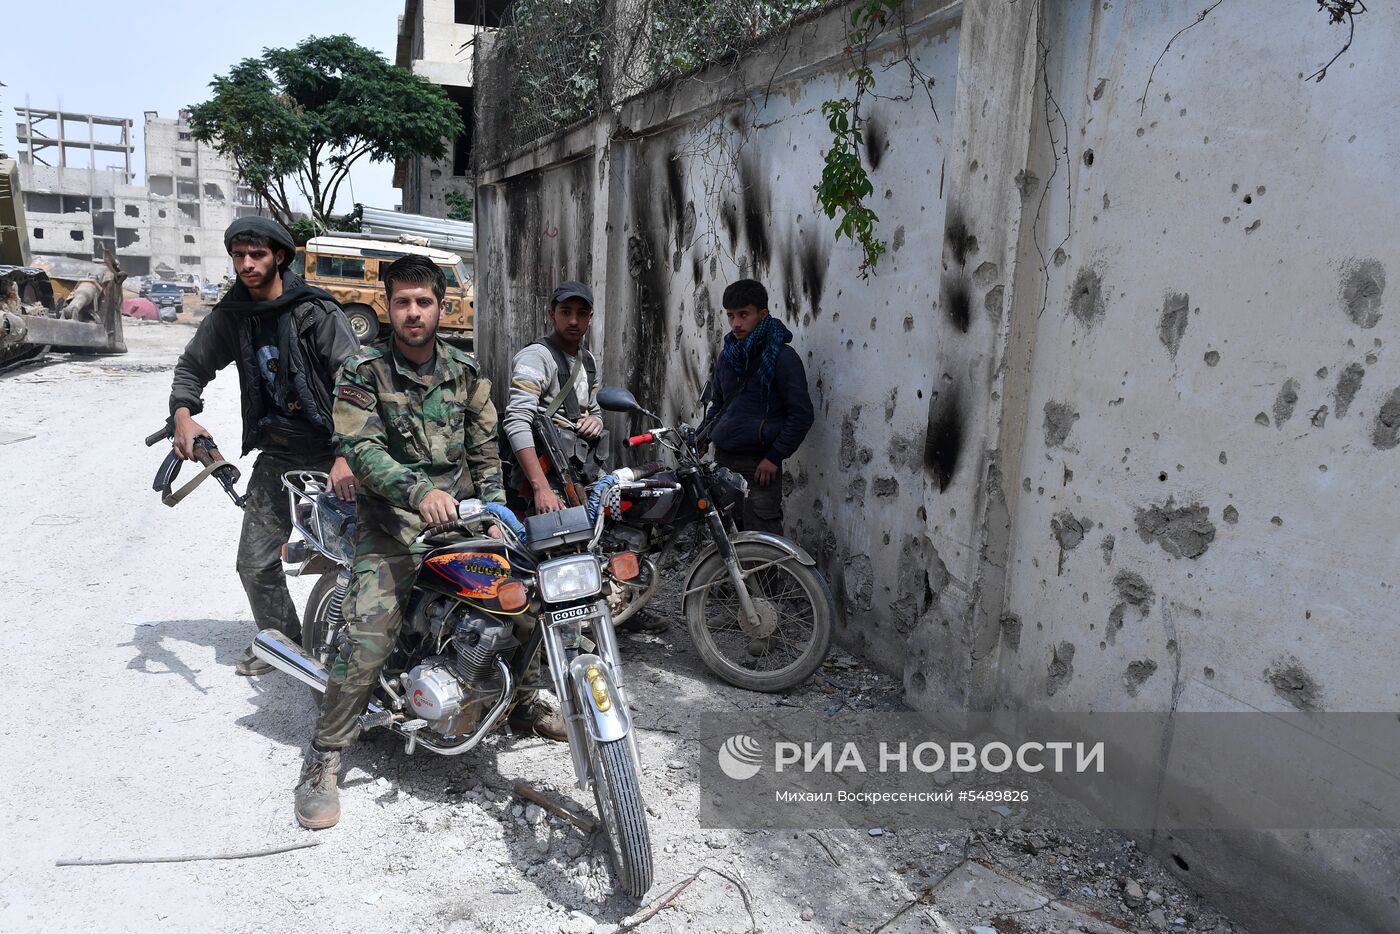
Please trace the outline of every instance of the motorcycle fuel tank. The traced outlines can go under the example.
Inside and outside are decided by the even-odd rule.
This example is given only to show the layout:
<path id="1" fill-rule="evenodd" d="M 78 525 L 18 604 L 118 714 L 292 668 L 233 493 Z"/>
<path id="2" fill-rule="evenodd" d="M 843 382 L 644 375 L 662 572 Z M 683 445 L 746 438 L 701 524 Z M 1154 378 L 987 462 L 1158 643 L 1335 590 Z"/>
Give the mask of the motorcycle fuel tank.
<path id="1" fill-rule="evenodd" d="M 492 539 L 478 539 L 458 545 L 444 546 L 433 551 L 424 560 L 418 579 L 418 585 L 494 610 L 499 610 L 497 595 L 504 585 L 534 571 L 533 562 L 522 553 Z"/>

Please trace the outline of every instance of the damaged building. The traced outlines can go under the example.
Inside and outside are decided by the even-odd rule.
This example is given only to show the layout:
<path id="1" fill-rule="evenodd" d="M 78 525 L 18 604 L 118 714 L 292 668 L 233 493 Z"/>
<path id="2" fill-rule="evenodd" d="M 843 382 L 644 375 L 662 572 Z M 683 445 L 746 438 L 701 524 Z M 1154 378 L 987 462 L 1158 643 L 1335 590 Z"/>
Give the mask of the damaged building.
<path id="1" fill-rule="evenodd" d="M 193 139 L 183 110 L 178 118 L 162 118 L 154 111 L 145 112 L 143 129 L 146 185 L 135 184 L 133 122 L 128 118 L 16 107 L 19 184 L 29 225 L 29 250 L 36 259 L 100 261 L 108 251 L 116 255 L 124 271 L 133 275 L 156 274 L 167 278 L 186 273 L 217 280 L 228 272 L 228 261 L 222 243 L 222 230 L 236 217 L 259 212 L 253 190 L 241 184 L 233 164 L 208 145 Z"/>
<path id="2" fill-rule="evenodd" d="M 510 0 L 405 0 L 403 13 L 398 20 L 395 64 L 440 86 L 459 109 L 465 130 L 450 142 L 448 154 L 441 160 L 419 157 L 397 161 L 392 184 L 402 192 L 401 207 L 404 212 L 442 218 L 449 216 L 448 194 L 456 193 L 469 199 L 473 198 L 472 151 L 474 128 L 474 97 L 472 53 L 479 30 L 498 26 Z"/>

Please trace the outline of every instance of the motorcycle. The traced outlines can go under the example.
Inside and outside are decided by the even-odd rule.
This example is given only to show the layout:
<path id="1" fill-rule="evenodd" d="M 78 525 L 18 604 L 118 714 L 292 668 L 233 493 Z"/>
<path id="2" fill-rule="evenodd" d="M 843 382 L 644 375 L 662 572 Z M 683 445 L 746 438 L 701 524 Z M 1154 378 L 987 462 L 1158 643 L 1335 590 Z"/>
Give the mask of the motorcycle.
<path id="1" fill-rule="evenodd" d="M 640 899 L 652 884 L 653 866 L 634 730 L 610 610 L 602 594 L 603 572 L 593 551 L 605 520 L 600 509 L 580 506 L 520 521 L 505 507 L 465 499 L 455 521 L 426 528 L 418 539 L 425 549 L 395 650 L 385 665 L 361 723 L 363 729 L 387 728 L 404 739 L 407 754 L 421 748 L 442 756 L 458 756 L 475 748 L 506 716 L 520 690 L 549 687 L 559 699 L 578 788 L 593 791 L 619 889 Z M 354 507 L 330 493 L 325 473 L 298 470 L 283 475 L 294 527 L 301 537 L 283 548 L 290 575 L 321 574 L 305 608 L 300 645 L 278 630 L 265 629 L 254 638 L 253 654 L 322 693 L 326 688 L 329 664 L 348 643 L 349 633 L 342 611 L 353 563 Z M 525 684 L 527 671 L 541 650 L 547 663 L 549 684 Z M 636 481 L 638 472 L 623 469 L 603 479 L 610 484 Z M 588 651 L 581 630 L 586 624 L 597 651 Z"/>
<path id="2" fill-rule="evenodd" d="M 830 589 L 811 556 L 795 542 L 771 533 L 737 531 L 732 516 L 749 490 L 745 478 L 700 456 L 695 428 L 683 424 L 666 428 L 659 417 L 641 407 L 628 390 L 607 386 L 598 392 L 598 406 L 607 411 L 640 415 L 658 426 L 626 440 L 627 447 L 656 443 L 675 454 L 677 468 L 617 483 L 611 520 L 598 544 L 611 601 L 619 625 L 647 604 L 657 592 L 662 568 L 689 528 L 700 524 L 710 540 L 690 562 L 682 591 L 682 608 L 690 635 L 704 664 L 725 681 L 748 690 L 772 692 L 786 691 L 809 677 L 829 654 L 836 611 Z M 616 573 L 616 569 L 630 570 L 636 564 L 639 574 Z"/>

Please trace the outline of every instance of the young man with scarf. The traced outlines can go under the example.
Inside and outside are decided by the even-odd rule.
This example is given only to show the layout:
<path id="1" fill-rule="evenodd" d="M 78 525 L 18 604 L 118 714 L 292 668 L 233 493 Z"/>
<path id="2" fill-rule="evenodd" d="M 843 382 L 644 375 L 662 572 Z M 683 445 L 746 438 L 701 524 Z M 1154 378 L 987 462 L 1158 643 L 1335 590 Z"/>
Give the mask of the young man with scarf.
<path id="1" fill-rule="evenodd" d="M 744 530 L 783 533 L 781 462 L 795 453 L 813 423 L 814 415 L 801 358 L 791 346 L 792 332 L 769 312 L 767 291 L 757 280 L 742 279 L 726 287 L 722 300 L 732 332 L 726 336 L 706 393 L 707 409 L 704 426 L 715 447 L 715 461 L 748 479 L 750 489 L 739 521 Z"/>
<path id="2" fill-rule="evenodd" d="M 334 457 L 332 399 L 336 376 L 344 360 L 359 349 L 344 313 L 330 295 L 287 272 L 295 256 L 295 243 L 284 227 L 265 217 L 238 218 L 225 230 L 224 241 L 235 268 L 236 283 L 203 320 L 176 365 L 169 405 L 174 427 L 173 445 L 183 459 L 192 459 L 194 438 L 210 435 L 193 417 L 203 411 L 202 390 L 227 364 L 236 363 L 241 388 L 242 454 L 261 450 L 249 479 L 236 566 L 249 600 L 256 629 L 275 628 L 297 639 L 301 624 L 286 585 L 279 551 L 292 532 L 281 474 L 297 469 L 329 471 L 331 485 L 341 499 L 354 500 L 356 482 L 344 458 Z M 254 677 L 272 669 L 248 650 L 234 670 L 240 675 Z"/>

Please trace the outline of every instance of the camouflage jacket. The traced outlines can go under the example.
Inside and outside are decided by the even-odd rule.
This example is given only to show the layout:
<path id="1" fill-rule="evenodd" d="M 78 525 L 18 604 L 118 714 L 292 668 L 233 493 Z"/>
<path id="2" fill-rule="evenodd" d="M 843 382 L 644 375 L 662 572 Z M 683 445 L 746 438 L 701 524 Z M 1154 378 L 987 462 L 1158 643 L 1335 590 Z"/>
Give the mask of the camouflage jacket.
<path id="1" fill-rule="evenodd" d="M 422 375 L 392 347 L 392 339 L 362 349 L 346 361 L 336 388 L 333 412 L 338 453 L 346 458 L 361 486 L 357 499 L 357 539 L 386 536 L 407 547 L 424 526 L 416 509 L 429 492 L 438 488 L 460 499 L 476 497 L 488 502 L 505 503 L 497 441 L 497 414 L 490 397 L 490 386 L 471 355 L 438 341 L 432 372 Z"/>

